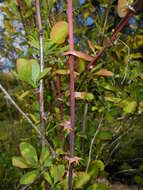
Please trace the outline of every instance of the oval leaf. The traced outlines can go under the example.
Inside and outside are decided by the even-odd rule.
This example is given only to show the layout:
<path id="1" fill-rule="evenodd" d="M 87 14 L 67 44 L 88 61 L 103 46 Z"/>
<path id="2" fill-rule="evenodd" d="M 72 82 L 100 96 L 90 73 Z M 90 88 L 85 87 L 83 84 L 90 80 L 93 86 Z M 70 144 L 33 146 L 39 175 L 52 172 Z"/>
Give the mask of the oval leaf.
<path id="1" fill-rule="evenodd" d="M 29 64 L 27 59 L 21 58 L 17 60 L 16 65 L 17 72 L 19 77 L 22 81 L 29 82 L 31 79 L 32 73 L 32 69 L 31 64 Z"/>
<path id="2" fill-rule="evenodd" d="M 95 58 L 91 56 L 82 52 L 78 51 L 67 51 L 69 52 L 64 52 L 63 54 L 64 56 L 69 55 L 73 55 L 79 58 L 83 59 L 87 61 L 91 61 Z"/>
<path id="3" fill-rule="evenodd" d="M 68 23 L 64 21 L 60 21 L 56 23 L 54 23 L 56 24 L 52 27 L 50 35 L 51 40 L 55 43 L 60 44 L 64 43 L 66 38 L 68 35 Z"/>
<path id="4" fill-rule="evenodd" d="M 77 177 L 75 179 L 75 183 L 74 187 L 77 188 L 82 188 L 84 184 L 85 184 L 89 181 L 90 177 L 90 175 L 88 173 L 84 172 L 78 172 Z"/>
<path id="5" fill-rule="evenodd" d="M 111 140 L 112 138 L 112 133 L 109 131 L 99 131 L 98 135 L 97 136 L 98 139 L 103 140 Z"/>
<path id="6" fill-rule="evenodd" d="M 118 16 L 122 18 L 125 17 L 125 16 L 127 13 L 129 9 L 128 6 L 128 0 L 118 0 L 118 4 L 117 9 Z"/>
<path id="7" fill-rule="evenodd" d="M 20 184 L 25 185 L 27 185 L 33 183 L 36 179 L 38 177 L 39 173 L 37 170 L 33 170 L 35 171 L 27 172 L 20 180 Z"/>
<path id="8" fill-rule="evenodd" d="M 43 145 L 42 150 L 40 157 L 40 163 L 43 164 L 48 158 L 50 154 L 49 151 L 48 147 L 44 146 Z"/>
<path id="9" fill-rule="evenodd" d="M 37 164 L 38 160 L 37 154 L 35 149 L 31 144 L 24 142 L 20 144 L 20 151 L 22 155 L 26 161 L 29 165 L 33 166 Z"/>
<path id="10" fill-rule="evenodd" d="M 40 73 L 40 67 L 38 62 L 34 59 L 29 59 L 29 60 L 27 59 L 21 58 L 17 60 L 16 65 L 17 72 L 19 77 L 22 81 L 27 82 L 27 83 L 32 85 L 33 84 L 35 85 L 37 81 L 38 77 Z"/>
<path id="11" fill-rule="evenodd" d="M 30 61 L 29 59 L 29 64 L 31 64 L 32 72 L 32 77 L 31 77 L 33 82 L 35 83 L 33 84 L 36 84 L 38 77 L 40 73 L 40 68 L 39 64 L 36 60 L 32 59 Z"/>
<path id="12" fill-rule="evenodd" d="M 23 168 L 21 169 L 29 168 L 29 166 L 26 162 L 22 157 L 13 157 L 12 160 L 12 165 L 16 167 Z"/>
<path id="13" fill-rule="evenodd" d="M 132 101 L 128 102 L 129 101 L 125 102 L 126 103 L 122 105 L 124 106 L 123 109 L 124 113 L 126 114 L 133 113 L 136 109 L 137 104 L 136 101 Z"/>

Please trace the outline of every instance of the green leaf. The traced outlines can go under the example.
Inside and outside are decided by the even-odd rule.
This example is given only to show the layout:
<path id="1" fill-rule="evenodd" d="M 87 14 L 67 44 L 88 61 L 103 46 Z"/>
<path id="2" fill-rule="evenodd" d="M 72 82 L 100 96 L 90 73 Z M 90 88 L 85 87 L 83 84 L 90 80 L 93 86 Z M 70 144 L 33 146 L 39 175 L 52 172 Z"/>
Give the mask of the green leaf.
<path id="1" fill-rule="evenodd" d="M 39 75 L 37 80 L 41 80 L 43 78 L 51 71 L 51 67 L 47 68 L 46 67 L 43 71 L 43 72 L 39 73 L 41 74 Z"/>
<path id="2" fill-rule="evenodd" d="M 22 155 L 26 161 L 29 165 L 34 166 L 38 163 L 38 159 L 37 154 L 35 149 L 31 144 L 24 142 L 20 144 L 20 151 Z"/>
<path id="3" fill-rule="evenodd" d="M 61 176 L 63 176 L 65 172 L 65 166 L 63 165 L 58 165 L 58 169 L 60 173 Z"/>
<path id="4" fill-rule="evenodd" d="M 65 75 L 70 75 L 70 70 L 68 69 L 60 69 L 56 70 L 54 73 L 53 71 L 53 76 L 54 74 Z M 79 76 L 79 73 L 75 72 L 74 73 L 75 78 L 77 76 Z"/>
<path id="5" fill-rule="evenodd" d="M 64 165 L 60 165 L 56 166 L 56 165 L 50 168 L 52 169 L 50 170 L 52 177 L 53 175 L 54 183 L 56 183 L 61 180 L 61 179 L 63 176 L 65 172 L 65 166 Z"/>
<path id="6" fill-rule="evenodd" d="M 100 170 L 101 171 L 105 170 L 104 169 L 104 163 L 100 160 L 95 160 L 95 164 Z"/>
<path id="7" fill-rule="evenodd" d="M 98 176 L 99 172 L 104 170 L 104 163 L 100 160 L 96 160 L 92 161 L 89 168 L 89 172 L 90 176 L 92 176 L 95 180 Z"/>
<path id="8" fill-rule="evenodd" d="M 48 159 L 50 154 L 49 151 L 48 147 L 44 146 L 43 145 L 42 150 L 40 157 L 40 164 L 42 164 Z"/>
<path id="9" fill-rule="evenodd" d="M 32 70 L 32 80 L 34 83 L 35 85 L 36 83 L 40 73 L 40 68 L 39 64 L 36 60 L 32 59 L 30 61 L 29 59 L 29 64 L 31 64 Z"/>
<path id="10" fill-rule="evenodd" d="M 51 185 L 53 184 L 52 180 L 48 172 L 45 172 L 43 175 L 44 179 Z"/>
<path id="11" fill-rule="evenodd" d="M 124 105 L 123 110 L 125 114 L 133 113 L 135 110 L 137 105 L 136 101 L 126 101 L 125 104 L 123 102 Z"/>
<path id="12" fill-rule="evenodd" d="M 38 179 L 39 173 L 37 170 L 32 170 L 34 171 L 28 172 L 20 179 L 20 184 L 25 185 L 27 185 L 33 183 L 36 179 L 37 177 Z"/>
<path id="13" fill-rule="evenodd" d="M 77 188 L 82 188 L 84 184 L 85 185 L 90 179 L 90 175 L 88 173 L 84 172 L 79 172 L 78 171 L 77 176 L 75 179 L 75 183 L 74 187 Z"/>
<path id="14" fill-rule="evenodd" d="M 52 28 L 50 33 L 50 37 L 52 41 L 53 42 L 59 44 L 60 44 L 64 43 L 66 38 L 68 35 L 68 23 L 64 21 L 58 21 L 60 22 L 56 22 Z"/>
<path id="15" fill-rule="evenodd" d="M 37 80 L 39 76 L 40 72 L 40 67 L 38 62 L 34 59 L 27 59 L 22 58 L 18 59 L 16 63 L 16 67 L 18 75 L 19 78 L 23 81 L 27 83 L 33 85 L 31 86 L 36 86 Z"/>
<path id="16" fill-rule="evenodd" d="M 22 81 L 29 82 L 31 80 L 32 72 L 31 64 L 29 64 L 28 60 L 23 58 L 21 58 L 17 60 L 16 65 L 17 72 L 19 77 Z"/>
<path id="17" fill-rule="evenodd" d="M 13 157 L 12 160 L 12 165 L 16 167 L 23 168 L 21 169 L 29 168 L 29 166 L 26 162 L 22 157 Z"/>
<path id="18" fill-rule="evenodd" d="M 99 131 L 98 135 L 97 133 L 97 138 L 101 140 L 111 140 L 112 138 L 112 133 L 109 131 Z"/>
<path id="19" fill-rule="evenodd" d="M 57 172 L 56 167 L 52 166 L 50 170 L 51 176 L 52 176 L 54 180 L 54 184 L 58 182 L 59 179 L 58 176 Z"/>

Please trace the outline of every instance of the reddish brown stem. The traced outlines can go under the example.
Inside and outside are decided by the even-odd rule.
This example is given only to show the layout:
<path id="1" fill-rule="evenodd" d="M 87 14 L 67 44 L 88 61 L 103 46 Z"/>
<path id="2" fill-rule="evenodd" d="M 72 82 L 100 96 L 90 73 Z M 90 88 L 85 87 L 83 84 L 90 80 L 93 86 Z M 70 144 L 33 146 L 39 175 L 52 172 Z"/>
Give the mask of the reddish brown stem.
<path id="1" fill-rule="evenodd" d="M 134 5 L 134 11 L 135 9 L 134 13 L 132 10 L 129 10 L 127 14 L 121 21 L 117 26 L 115 29 L 114 33 L 112 35 L 107 41 L 102 49 L 97 53 L 95 57 L 90 63 L 89 65 L 88 63 L 87 69 L 89 69 L 93 67 L 93 66 L 102 55 L 104 52 L 106 48 L 110 47 L 116 38 L 118 34 L 124 27 L 128 22 L 130 18 L 136 14 L 143 6 L 143 0 L 137 0 Z"/>
<path id="2" fill-rule="evenodd" d="M 74 156 L 74 135 L 75 119 L 75 98 L 74 93 L 75 89 L 74 84 L 74 56 L 70 55 L 69 61 L 70 63 L 70 98 L 71 114 L 71 126 L 72 130 L 70 132 L 70 158 L 73 158 Z M 68 15 L 69 31 L 69 50 L 72 51 L 74 50 L 74 46 L 73 31 L 73 23 L 72 6 L 72 0 L 68 0 Z M 69 169 L 69 179 L 68 190 L 72 190 L 72 178 L 73 164 L 70 164 Z"/>

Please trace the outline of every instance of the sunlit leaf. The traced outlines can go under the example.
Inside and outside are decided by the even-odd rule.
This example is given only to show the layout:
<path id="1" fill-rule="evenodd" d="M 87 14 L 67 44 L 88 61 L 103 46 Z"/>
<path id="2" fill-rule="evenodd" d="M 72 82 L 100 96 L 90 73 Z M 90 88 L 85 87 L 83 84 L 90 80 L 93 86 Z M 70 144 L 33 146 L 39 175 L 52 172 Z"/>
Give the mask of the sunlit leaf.
<path id="1" fill-rule="evenodd" d="M 123 101 L 123 109 L 125 114 L 133 113 L 136 109 L 137 103 L 136 101 Z"/>
<path id="2" fill-rule="evenodd" d="M 77 175 L 76 179 L 75 177 L 75 182 L 74 187 L 80 189 L 78 188 L 82 188 L 90 179 L 90 175 L 88 173 L 84 172 L 78 172 Z"/>
<path id="3" fill-rule="evenodd" d="M 111 96 L 105 96 L 105 100 L 107 101 L 116 103 L 116 104 L 120 102 L 121 100 L 122 99 L 117 97 Z"/>
<path id="4" fill-rule="evenodd" d="M 12 164 L 13 166 L 25 169 L 25 168 L 29 168 L 29 166 L 26 162 L 22 157 L 12 157 Z"/>
<path id="5" fill-rule="evenodd" d="M 57 165 L 59 166 L 53 165 L 55 166 L 52 166 L 50 170 L 51 174 L 52 175 L 54 179 L 54 183 L 58 182 L 59 181 L 63 180 L 62 177 L 64 175 L 65 171 L 65 166 L 63 165 Z"/>
<path id="6" fill-rule="evenodd" d="M 38 160 L 37 154 L 35 148 L 30 144 L 26 142 L 24 142 L 20 144 L 20 151 L 22 155 L 26 161 L 29 165 L 34 166 L 37 164 Z"/>
<path id="7" fill-rule="evenodd" d="M 51 185 L 52 185 L 52 180 L 48 172 L 44 172 L 44 174 L 43 175 L 45 180 Z"/>
<path id="8" fill-rule="evenodd" d="M 19 96 L 18 99 L 21 100 L 30 93 L 29 89 L 28 91 L 26 91 Z"/>
<path id="9" fill-rule="evenodd" d="M 36 179 L 37 177 L 38 179 L 39 173 L 37 170 L 32 170 L 34 171 L 28 172 L 20 179 L 20 184 L 25 185 L 27 185 L 33 183 Z"/>
<path id="10" fill-rule="evenodd" d="M 26 82 L 30 82 L 28 81 L 32 80 L 32 66 L 27 59 L 21 58 L 17 60 L 16 65 L 17 72 L 20 79 Z"/>
<path id="11" fill-rule="evenodd" d="M 128 11 L 129 10 L 128 5 L 129 0 L 118 0 L 118 4 L 117 9 L 118 16 L 122 18 L 123 16 L 124 18 L 127 13 Z"/>
<path id="12" fill-rule="evenodd" d="M 60 44 L 64 43 L 66 38 L 68 35 L 68 23 L 64 21 L 60 21 L 56 23 L 55 23 L 51 30 L 50 35 L 51 40 L 55 43 Z"/>
<path id="13" fill-rule="evenodd" d="M 27 82 L 27 83 L 33 85 L 31 84 L 36 85 L 37 80 L 40 73 L 40 68 L 39 64 L 36 60 L 32 59 L 27 59 L 21 58 L 17 60 L 16 65 L 17 72 L 19 77 L 22 81 Z"/>
<path id="14" fill-rule="evenodd" d="M 44 72 L 39 73 L 41 74 L 39 75 L 37 80 L 39 80 L 45 77 L 46 77 L 46 75 L 50 72 L 52 68 L 50 67 L 48 68 L 46 68 L 42 71 Z"/>
<path id="15" fill-rule="evenodd" d="M 28 61 L 30 62 L 27 64 L 31 64 L 32 70 L 32 81 L 36 84 L 38 77 L 40 73 L 40 67 L 38 62 L 37 61 L 37 60 L 32 59 Z"/>
<path id="16" fill-rule="evenodd" d="M 48 160 L 50 154 L 49 151 L 48 147 L 44 146 L 43 145 L 40 157 L 40 163 L 42 164 L 47 160 Z"/>
<path id="17" fill-rule="evenodd" d="M 118 0 L 118 4 L 117 9 L 118 16 L 122 18 L 123 17 L 126 15 L 128 10 L 127 5 L 128 0 Z"/>

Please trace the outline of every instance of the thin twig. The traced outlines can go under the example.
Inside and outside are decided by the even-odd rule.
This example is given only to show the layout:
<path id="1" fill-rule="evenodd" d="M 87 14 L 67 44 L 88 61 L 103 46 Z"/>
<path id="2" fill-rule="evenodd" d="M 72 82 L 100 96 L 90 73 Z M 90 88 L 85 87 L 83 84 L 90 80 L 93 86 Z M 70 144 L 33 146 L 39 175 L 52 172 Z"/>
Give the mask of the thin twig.
<path id="1" fill-rule="evenodd" d="M 104 21 L 103 28 L 100 41 L 100 45 L 104 44 L 103 43 L 105 30 L 106 28 L 106 26 L 108 19 L 109 14 L 112 1 L 110 0 L 108 0 L 108 4 L 105 12 Z"/>
<path id="2" fill-rule="evenodd" d="M 70 158 L 73 158 L 74 156 L 74 136 L 75 120 L 75 97 L 74 93 L 75 89 L 74 84 L 74 56 L 72 55 L 71 54 L 69 59 L 70 63 L 70 98 L 71 114 L 71 126 L 72 130 L 70 132 Z M 73 27 L 73 16 L 72 12 L 73 12 L 72 0 L 68 0 L 68 15 L 69 31 L 69 49 L 70 51 L 74 51 L 74 44 Z M 69 169 L 69 175 L 68 190 L 72 190 L 72 178 L 73 164 L 70 164 Z"/>
<path id="3" fill-rule="evenodd" d="M 104 114 L 102 114 L 99 124 L 95 133 L 91 141 L 89 153 L 87 167 L 86 168 L 86 172 L 88 172 L 89 167 L 91 160 L 92 152 L 93 144 L 95 141 L 95 139 L 98 133 L 99 132 L 102 125 L 103 120 L 104 118 Z"/>
<path id="4" fill-rule="evenodd" d="M 36 13 L 38 28 L 39 33 L 39 37 L 40 53 L 40 71 L 42 72 L 44 68 L 44 60 L 43 45 L 43 36 L 42 25 L 41 21 L 40 8 L 39 0 L 36 0 Z M 44 81 L 42 78 L 40 81 L 39 93 L 39 97 L 40 111 L 40 129 L 43 136 L 46 136 L 45 123 L 45 121 L 43 117 L 44 115 L 44 94 L 43 96 L 44 92 Z M 45 142 L 45 138 L 42 138 L 42 143 L 44 146 Z"/>
<path id="5" fill-rule="evenodd" d="M 25 114 L 22 110 L 16 103 L 4 88 L 0 83 L 0 88 L 6 97 L 11 103 L 18 111 L 27 121 L 35 130 L 38 135 L 42 138 L 44 138 L 40 131 L 39 131 L 37 127 L 31 120 L 27 115 L 28 114 Z M 52 154 L 53 158 L 57 157 L 56 156 L 56 154 L 54 150 L 48 141 L 45 139 L 46 143 L 46 144 L 49 148 Z"/>
<path id="6" fill-rule="evenodd" d="M 84 113 L 83 118 L 82 131 L 84 135 L 86 127 L 86 122 L 88 109 L 88 103 L 85 103 Z M 84 146 L 85 148 L 84 144 L 85 142 L 83 138 L 82 145 L 82 152 L 84 152 Z"/>

